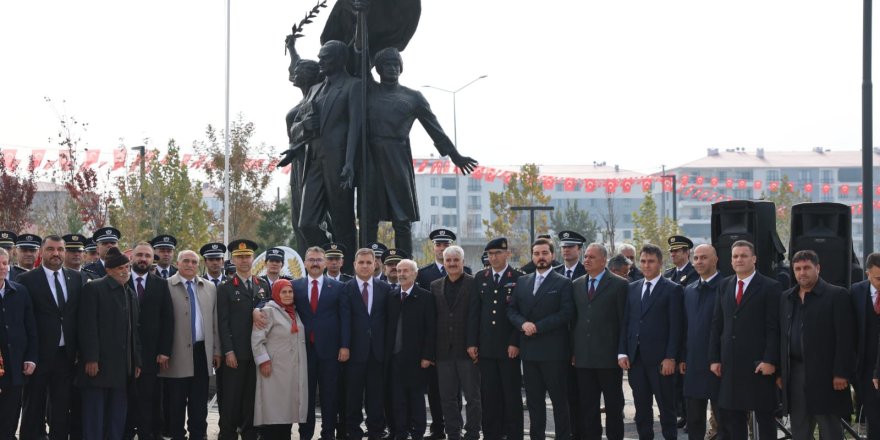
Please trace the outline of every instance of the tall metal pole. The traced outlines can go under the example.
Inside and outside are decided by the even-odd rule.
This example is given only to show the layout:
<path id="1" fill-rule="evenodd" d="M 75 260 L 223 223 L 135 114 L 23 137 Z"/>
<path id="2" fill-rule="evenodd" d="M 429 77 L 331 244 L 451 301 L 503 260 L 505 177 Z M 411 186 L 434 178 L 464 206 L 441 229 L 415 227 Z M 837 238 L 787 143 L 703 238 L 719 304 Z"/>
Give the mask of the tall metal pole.
<path id="1" fill-rule="evenodd" d="M 862 186 L 863 190 L 862 199 L 862 211 L 863 263 L 873 250 L 874 239 L 873 235 L 873 145 L 872 61 L 872 0 L 863 0 L 863 71 L 862 94 Z"/>
<path id="2" fill-rule="evenodd" d="M 144 191 L 145 169 L 145 148 L 147 148 L 143 145 L 141 146 L 133 147 L 132 150 L 138 151 L 140 158 L 140 168 L 139 185 L 140 197 L 142 205 L 143 205 L 145 198 Z M 143 206 L 140 207 L 143 209 Z"/>
<path id="3" fill-rule="evenodd" d="M 230 123 L 229 119 L 230 107 L 230 47 L 231 21 L 231 0 L 227 0 L 226 31 L 226 54 L 225 77 L 225 132 L 224 177 L 224 232 L 223 237 L 224 243 L 229 243 L 229 218 L 230 206 L 229 185 L 230 136 Z"/>
<path id="4" fill-rule="evenodd" d="M 456 99 L 456 94 L 469 86 L 474 83 L 482 79 L 487 78 L 488 75 L 484 74 L 474 79 L 460 87 L 454 90 L 450 90 L 430 85 L 424 85 L 425 88 L 430 88 L 442 91 L 448 93 L 452 94 L 453 100 L 453 142 L 456 147 L 458 147 L 457 138 L 457 122 Z"/>

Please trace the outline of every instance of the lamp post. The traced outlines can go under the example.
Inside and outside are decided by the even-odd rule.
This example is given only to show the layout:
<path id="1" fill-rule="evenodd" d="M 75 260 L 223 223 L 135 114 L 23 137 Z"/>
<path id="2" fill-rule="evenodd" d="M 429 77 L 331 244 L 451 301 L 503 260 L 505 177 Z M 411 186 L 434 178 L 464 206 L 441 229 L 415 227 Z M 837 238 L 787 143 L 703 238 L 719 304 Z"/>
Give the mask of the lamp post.
<path id="1" fill-rule="evenodd" d="M 145 145 L 133 147 L 130 150 L 137 151 L 140 157 L 140 171 L 139 188 L 141 200 L 142 204 L 145 198 L 144 193 L 145 167 Z"/>
<path id="2" fill-rule="evenodd" d="M 450 90 L 430 85 L 425 85 L 422 87 L 429 88 L 439 90 L 448 93 L 452 94 L 453 100 L 453 128 L 454 134 L 453 141 L 456 147 L 458 147 L 457 138 L 457 125 L 456 102 L 456 94 L 474 83 L 478 81 L 487 77 L 488 75 L 484 74 L 474 79 L 460 87 L 454 90 Z"/>
<path id="3" fill-rule="evenodd" d="M 874 240 L 873 221 L 873 161 L 873 111 L 872 88 L 872 0 L 863 0 L 863 58 L 862 105 L 862 186 L 863 190 L 862 199 L 862 210 L 863 264 L 873 249 Z"/>
<path id="4" fill-rule="evenodd" d="M 512 206 L 509 208 L 513 211 L 529 211 L 530 217 L 530 244 L 535 241 L 535 211 L 553 211 L 555 207 L 549 206 Z"/>

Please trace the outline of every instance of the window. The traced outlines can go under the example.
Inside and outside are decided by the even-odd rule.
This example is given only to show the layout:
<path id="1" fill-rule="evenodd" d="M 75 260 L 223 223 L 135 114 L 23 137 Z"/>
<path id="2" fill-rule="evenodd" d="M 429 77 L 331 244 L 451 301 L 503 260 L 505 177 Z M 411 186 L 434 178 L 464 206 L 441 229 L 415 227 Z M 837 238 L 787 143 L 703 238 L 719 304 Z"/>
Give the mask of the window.
<path id="1" fill-rule="evenodd" d="M 691 210 L 690 219 L 700 219 L 701 217 L 701 208 L 697 207 L 692 207 Z"/>
<path id="2" fill-rule="evenodd" d="M 833 175 L 832 170 L 830 170 L 824 169 L 826 170 L 821 170 L 821 183 L 824 184 L 829 183 L 833 183 Z M 842 171 L 844 170 L 839 170 Z"/>
<path id="3" fill-rule="evenodd" d="M 442 199 L 442 207 L 445 208 L 456 208 L 457 206 L 457 197 L 453 196 L 443 196 Z"/>
<path id="4" fill-rule="evenodd" d="M 431 225 L 432 227 L 437 225 L 441 222 L 440 221 L 439 215 L 431 215 Z"/>
<path id="5" fill-rule="evenodd" d="M 433 206 L 437 206 L 438 204 L 438 197 L 436 196 L 431 196 L 430 199 L 430 205 Z"/>
<path id="6" fill-rule="evenodd" d="M 468 196 L 468 201 L 467 208 L 470 209 L 481 209 L 481 197 L 479 196 Z"/>
<path id="7" fill-rule="evenodd" d="M 632 237 L 632 231 L 630 230 L 624 230 L 623 233 L 623 238 L 626 239 L 631 239 Z"/>
<path id="8" fill-rule="evenodd" d="M 554 189 L 555 191 L 560 192 L 564 191 L 564 182 L 560 182 L 556 184 Z"/>
<path id="9" fill-rule="evenodd" d="M 467 190 L 473 192 L 479 192 L 481 189 L 481 179 L 472 178 L 468 180 Z"/>
<path id="10" fill-rule="evenodd" d="M 467 227 L 469 231 L 478 232 L 482 226 L 482 220 L 480 214 L 472 214 L 467 216 Z"/>
<path id="11" fill-rule="evenodd" d="M 437 188 L 439 185 L 439 179 L 436 177 L 431 177 L 430 180 L 430 187 L 433 188 Z"/>
<path id="12" fill-rule="evenodd" d="M 443 215 L 442 218 L 442 226 L 449 227 L 457 227 L 458 223 L 457 219 L 457 215 Z"/>
<path id="13" fill-rule="evenodd" d="M 838 180 L 842 182 L 856 182 L 861 181 L 861 168 L 842 168 L 838 170 Z"/>
<path id="14" fill-rule="evenodd" d="M 452 190 L 457 189 L 457 182 L 455 177 L 446 177 L 442 178 L 441 188 L 447 190 Z"/>
<path id="15" fill-rule="evenodd" d="M 741 170 L 736 172 L 736 179 L 743 179 L 750 180 L 753 178 L 753 174 L 752 170 Z"/>
<path id="16" fill-rule="evenodd" d="M 780 179 L 780 174 L 779 170 L 768 170 L 767 173 L 767 180 L 772 182 L 775 181 L 779 181 Z"/>

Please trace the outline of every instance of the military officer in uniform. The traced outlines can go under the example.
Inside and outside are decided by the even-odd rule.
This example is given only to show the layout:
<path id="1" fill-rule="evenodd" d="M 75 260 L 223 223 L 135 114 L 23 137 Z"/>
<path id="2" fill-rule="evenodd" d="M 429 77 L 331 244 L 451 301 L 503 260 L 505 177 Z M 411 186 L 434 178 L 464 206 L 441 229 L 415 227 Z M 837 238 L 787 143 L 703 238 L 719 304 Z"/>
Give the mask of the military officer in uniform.
<path id="1" fill-rule="evenodd" d="M 387 281 L 384 274 L 382 262 L 382 256 L 384 252 L 388 250 L 387 246 L 381 243 L 375 242 L 367 243 L 367 247 L 373 251 L 375 259 L 374 263 L 375 271 L 374 275 L 383 281 Z"/>
<path id="2" fill-rule="evenodd" d="M 675 235 L 668 238 L 668 248 L 674 267 L 671 268 L 664 272 L 663 276 L 683 286 L 686 286 L 697 280 L 698 276 L 691 262 L 691 250 L 694 246 L 692 241 L 687 237 L 679 235 Z"/>
<path id="3" fill-rule="evenodd" d="M 507 317 L 507 307 L 517 280 L 523 273 L 513 269 L 508 263 L 510 255 L 507 238 L 500 237 L 489 241 L 485 248 L 490 264 L 489 268 L 480 271 L 474 276 L 478 290 L 479 309 L 471 311 L 468 333 L 468 347 L 476 347 L 479 360 L 478 364 L 481 375 L 481 395 L 486 396 L 499 396 L 495 398 L 482 399 L 482 429 L 485 440 L 519 440 L 523 439 L 524 425 L 520 387 L 521 377 L 519 350 L 520 331 L 511 324 Z"/>
<path id="4" fill-rule="evenodd" d="M 284 264 L 285 253 L 282 249 L 275 247 L 267 249 L 265 260 L 266 274 L 260 277 L 262 279 L 268 283 L 270 292 L 273 284 L 279 279 L 284 279 L 292 281 L 291 277 L 281 274 Z"/>
<path id="5" fill-rule="evenodd" d="M 204 259 L 206 270 L 203 278 L 211 282 L 216 287 L 227 279 L 224 270 L 224 259 L 226 252 L 226 246 L 221 243 L 216 242 L 204 244 L 200 249 L 199 252 Z"/>
<path id="6" fill-rule="evenodd" d="M 394 288 L 399 286 L 397 270 L 397 264 L 404 259 L 409 259 L 409 255 L 402 250 L 398 249 L 387 249 L 382 256 L 382 263 L 384 266 L 382 280 L 387 282 Z"/>
<path id="7" fill-rule="evenodd" d="M 21 234 L 17 236 L 16 245 L 17 264 L 10 269 L 9 276 L 12 281 L 16 281 L 21 274 L 34 269 L 38 252 L 42 243 L 42 238 L 33 234 Z"/>
<path id="8" fill-rule="evenodd" d="M 94 262 L 98 260 L 99 256 L 97 252 L 97 246 L 93 238 L 89 237 L 86 239 L 86 243 L 84 247 L 85 255 L 83 264 L 86 265 Z"/>
<path id="9" fill-rule="evenodd" d="M 167 234 L 155 236 L 150 242 L 153 247 L 157 259 L 156 264 L 156 275 L 166 280 L 177 273 L 177 268 L 172 264 L 177 243 L 176 238 Z"/>
<path id="10" fill-rule="evenodd" d="M 117 229 L 109 226 L 98 229 L 93 235 L 92 239 L 96 244 L 96 248 L 98 257 L 95 261 L 84 266 L 81 270 L 91 279 L 95 279 L 103 277 L 107 275 L 105 268 L 104 261 L 107 251 L 111 248 L 117 248 L 119 239 L 121 238 L 121 232 Z"/>
<path id="11" fill-rule="evenodd" d="M 217 294 L 218 331 L 222 352 L 225 358 L 222 375 L 222 401 L 220 407 L 220 439 L 236 439 L 238 429 L 243 440 L 256 440 L 257 433 L 253 426 L 253 403 L 255 398 L 256 380 L 256 369 L 251 348 L 251 335 L 253 323 L 253 311 L 269 294 L 270 290 L 267 283 L 252 274 L 253 258 L 258 246 L 255 242 L 243 238 L 230 242 L 228 248 L 236 268 L 236 273 L 219 287 Z"/>
<path id="12" fill-rule="evenodd" d="M 535 272 L 535 268 L 534 264 L 529 256 L 529 261 L 518 270 L 526 274 L 530 274 Z M 552 240 L 551 235 L 547 234 L 540 234 L 535 238 L 539 239 L 543 239 Z M 561 263 L 554 258 L 551 262 L 551 267 L 558 267 Z"/>
<path id="13" fill-rule="evenodd" d="M 84 252 L 84 247 L 86 243 L 86 239 L 84 236 L 77 234 L 67 234 L 62 237 L 65 243 L 64 267 L 72 270 L 79 271 L 82 267 Z"/>
<path id="14" fill-rule="evenodd" d="M 563 259 L 563 263 L 555 267 L 554 270 L 570 279 L 572 281 L 587 273 L 580 260 L 583 244 L 587 241 L 583 236 L 573 231 L 563 231 L 558 234 L 559 242 Z"/>
<path id="15" fill-rule="evenodd" d="M 326 276 L 340 282 L 345 283 L 354 278 L 352 276 L 341 272 L 344 262 L 344 256 L 346 249 L 344 245 L 332 242 L 323 245 L 322 248 L 324 249 L 325 253 L 326 268 L 325 273 Z"/>
<path id="16" fill-rule="evenodd" d="M 13 250 L 17 236 L 14 232 L 5 230 L 0 230 L 0 248 L 6 250 L 9 255 L 9 260 L 10 272 L 14 264 L 14 259 Z M 9 273 L 7 273 L 7 279 L 11 279 Z"/>

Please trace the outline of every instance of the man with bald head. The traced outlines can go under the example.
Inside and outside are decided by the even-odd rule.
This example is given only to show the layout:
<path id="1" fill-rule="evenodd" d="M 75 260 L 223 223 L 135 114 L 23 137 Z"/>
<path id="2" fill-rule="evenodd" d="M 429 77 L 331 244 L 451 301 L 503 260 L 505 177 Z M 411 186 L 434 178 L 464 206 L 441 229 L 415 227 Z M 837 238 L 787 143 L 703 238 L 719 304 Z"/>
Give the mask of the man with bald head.
<path id="1" fill-rule="evenodd" d="M 692 283 L 685 287 L 684 293 L 685 335 L 683 355 L 679 365 L 679 371 L 684 377 L 683 394 L 687 408 L 688 439 L 700 440 L 704 438 L 706 430 L 706 412 L 708 401 L 712 402 L 714 415 L 714 406 L 717 398 L 720 379 L 709 370 L 708 351 L 709 338 L 719 284 L 722 277 L 717 270 L 718 257 L 714 247 L 708 244 L 703 244 L 696 247 L 693 254 L 693 266 L 698 276 Z"/>

